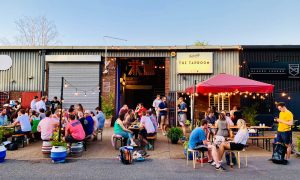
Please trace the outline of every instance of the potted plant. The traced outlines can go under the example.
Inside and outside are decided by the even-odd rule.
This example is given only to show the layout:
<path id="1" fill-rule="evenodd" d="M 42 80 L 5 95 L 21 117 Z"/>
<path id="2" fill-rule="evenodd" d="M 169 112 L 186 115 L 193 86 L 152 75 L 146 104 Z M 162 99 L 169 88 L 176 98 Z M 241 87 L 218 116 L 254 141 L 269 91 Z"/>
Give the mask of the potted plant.
<path id="1" fill-rule="evenodd" d="M 258 122 L 255 118 L 257 115 L 257 111 L 256 109 L 257 105 L 253 105 L 249 107 L 248 107 L 243 110 L 243 115 L 245 118 L 247 122 L 249 122 L 251 126 L 256 126 Z"/>
<path id="2" fill-rule="evenodd" d="M 61 163 L 65 162 L 65 160 L 67 156 L 67 148 L 66 150 L 67 144 L 63 140 L 59 141 L 58 140 L 58 132 L 54 132 L 53 136 L 52 145 L 53 146 L 51 150 L 51 158 L 53 163 Z"/>
<path id="3" fill-rule="evenodd" d="M 299 155 L 300 153 L 300 136 L 298 136 L 297 139 L 297 149 Z"/>
<path id="4" fill-rule="evenodd" d="M 167 136 L 171 141 L 172 144 L 177 144 L 180 138 L 182 138 L 183 134 L 182 130 L 181 129 L 177 127 L 172 127 L 174 128 L 170 128 L 167 134 Z"/>

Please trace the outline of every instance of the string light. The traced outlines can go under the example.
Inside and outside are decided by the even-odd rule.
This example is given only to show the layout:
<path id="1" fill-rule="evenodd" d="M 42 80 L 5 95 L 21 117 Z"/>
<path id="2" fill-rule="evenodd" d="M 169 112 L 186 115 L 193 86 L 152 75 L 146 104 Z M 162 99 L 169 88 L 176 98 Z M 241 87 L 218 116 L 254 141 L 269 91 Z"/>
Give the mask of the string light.
<path id="1" fill-rule="evenodd" d="M 65 81 L 64 86 L 66 89 L 68 86 L 68 85 Z"/>
<path id="2" fill-rule="evenodd" d="M 283 97 L 287 95 L 287 94 L 283 92 L 281 95 Z"/>
<path id="3" fill-rule="evenodd" d="M 77 96 L 80 94 L 77 92 L 77 88 L 76 87 L 76 93 L 75 91 L 74 95 Z"/>
<path id="4" fill-rule="evenodd" d="M 87 95 L 85 90 L 84 96 L 88 96 Z"/>
<path id="5" fill-rule="evenodd" d="M 249 96 L 246 95 L 243 97 L 247 98 Z"/>
<path id="6" fill-rule="evenodd" d="M 260 96 L 260 94 L 258 93 L 255 95 Z"/>
<path id="7" fill-rule="evenodd" d="M 253 99 L 256 99 L 255 95 L 254 97 L 253 95 Z"/>
<path id="8" fill-rule="evenodd" d="M 291 100 L 291 97 L 289 95 L 288 100 Z"/>

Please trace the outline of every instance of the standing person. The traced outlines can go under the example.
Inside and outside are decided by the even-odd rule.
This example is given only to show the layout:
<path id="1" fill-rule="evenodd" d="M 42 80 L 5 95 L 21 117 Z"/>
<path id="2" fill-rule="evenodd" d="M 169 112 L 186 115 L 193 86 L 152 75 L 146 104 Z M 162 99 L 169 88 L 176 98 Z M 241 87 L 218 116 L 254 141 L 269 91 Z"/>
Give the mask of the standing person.
<path id="1" fill-rule="evenodd" d="M 81 112 L 84 113 L 84 109 L 82 105 L 80 104 L 76 104 L 75 107 L 75 111 L 77 115 L 79 113 L 77 112 Z"/>
<path id="2" fill-rule="evenodd" d="M 94 110 L 96 110 L 96 118 L 98 122 L 98 129 L 103 129 L 105 124 L 105 116 L 100 107 L 98 107 Z"/>
<path id="3" fill-rule="evenodd" d="M 178 119 L 179 123 L 182 128 L 183 134 L 184 135 L 183 140 L 185 140 L 186 134 L 186 125 L 185 125 L 187 118 L 187 114 L 186 114 L 188 110 L 187 109 L 187 104 L 183 101 L 183 97 L 179 97 L 178 100 L 179 105 L 178 110 Z"/>
<path id="4" fill-rule="evenodd" d="M 32 110 L 36 110 L 36 105 L 38 97 L 39 96 L 34 96 L 33 100 L 31 102 L 30 107 Z"/>
<path id="5" fill-rule="evenodd" d="M 30 120 L 29 116 L 25 114 L 25 110 L 23 109 L 21 109 L 18 114 L 19 114 L 19 115 L 15 121 L 11 126 L 16 127 L 14 126 L 20 125 L 21 127 L 22 128 L 15 133 L 17 134 L 23 134 L 23 133 L 25 134 L 31 131 L 31 127 Z"/>
<path id="6" fill-rule="evenodd" d="M 279 114 L 279 118 L 275 118 L 275 121 L 278 122 L 278 126 L 277 141 L 283 144 L 287 147 L 287 151 L 286 158 L 288 160 L 290 159 L 292 140 L 292 130 L 291 128 L 293 124 L 293 115 L 286 107 L 285 103 L 283 102 L 279 102 L 277 105 L 277 107 L 280 112 Z"/>
<path id="7" fill-rule="evenodd" d="M 167 109 L 168 111 L 167 104 L 167 99 L 164 95 L 164 97 L 162 97 L 162 101 L 159 105 L 158 107 L 160 114 L 161 122 L 162 132 L 165 137 L 166 134 L 166 129 L 169 124 L 169 122 L 167 116 Z"/>
<path id="8" fill-rule="evenodd" d="M 225 138 L 229 137 L 230 132 L 229 134 L 230 128 L 229 130 L 229 125 L 226 120 L 226 116 L 222 113 L 220 113 L 219 118 L 215 123 L 215 125 L 217 128 L 216 133 L 215 135 L 219 136 L 223 136 Z"/>
<path id="9" fill-rule="evenodd" d="M 37 127 L 37 131 L 41 133 L 41 139 L 45 141 L 50 141 L 53 135 L 54 129 L 59 126 L 59 120 L 55 118 L 51 118 L 51 111 L 46 111 L 45 115 L 47 116 L 42 120 L 40 122 Z"/>
<path id="10" fill-rule="evenodd" d="M 45 102 L 48 100 L 43 96 L 40 101 L 39 101 L 34 105 L 36 105 L 36 109 L 34 109 L 38 112 L 40 112 L 40 109 L 44 109 L 45 112 L 47 110 Z"/>
<path id="11" fill-rule="evenodd" d="M 69 119 L 70 123 L 67 124 L 65 132 L 65 140 L 67 143 L 71 143 L 84 140 L 85 136 L 85 133 L 83 128 L 81 124 L 78 120 L 75 119 L 75 115 L 71 114 L 69 115 Z"/>
<path id="12" fill-rule="evenodd" d="M 228 125 L 230 126 L 234 126 L 234 124 L 231 119 L 231 118 L 227 116 L 225 111 L 223 109 L 221 112 L 225 117 Z"/>
<path id="13" fill-rule="evenodd" d="M 3 126 L 8 124 L 8 118 L 6 114 L 6 109 L 4 109 L 1 111 L 0 118 L 0 126 Z"/>
<path id="14" fill-rule="evenodd" d="M 51 113 L 54 114 L 60 104 L 60 102 L 59 102 L 57 97 L 55 95 L 53 99 L 51 102 Z"/>
<path id="15" fill-rule="evenodd" d="M 230 110 L 230 117 L 233 121 L 234 117 L 234 112 L 238 111 L 237 110 L 237 106 L 233 106 L 232 110 Z"/>
<path id="16" fill-rule="evenodd" d="M 155 101 L 154 99 L 152 106 L 154 107 L 156 114 L 157 119 L 159 116 L 159 112 L 158 107 L 161 102 L 162 102 L 161 97 L 160 95 L 157 95 Z"/>
<path id="17" fill-rule="evenodd" d="M 234 113 L 234 117 L 232 121 L 233 121 L 234 124 L 237 124 L 238 119 L 242 119 L 243 115 L 242 114 L 241 108 L 239 107 L 237 107 L 237 109 Z"/>

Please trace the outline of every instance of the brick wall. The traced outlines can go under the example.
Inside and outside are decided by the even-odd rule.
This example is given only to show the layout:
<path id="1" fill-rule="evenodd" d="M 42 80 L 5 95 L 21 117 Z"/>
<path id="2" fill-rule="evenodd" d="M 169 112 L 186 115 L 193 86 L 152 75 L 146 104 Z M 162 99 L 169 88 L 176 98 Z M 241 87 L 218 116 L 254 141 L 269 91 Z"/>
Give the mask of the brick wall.
<path id="1" fill-rule="evenodd" d="M 165 94 L 167 97 L 170 90 L 170 58 L 166 58 L 165 63 Z"/>
<path id="2" fill-rule="evenodd" d="M 19 102 L 19 98 L 22 98 L 22 92 L 12 91 L 14 92 L 10 92 L 10 100 L 18 100 Z"/>
<path id="3" fill-rule="evenodd" d="M 116 79 L 117 75 L 116 68 L 116 59 L 114 58 L 108 58 L 110 61 L 110 63 L 108 67 L 108 73 L 106 74 L 102 74 L 102 86 L 101 95 L 103 99 L 107 100 L 107 99 L 112 92 L 114 95 L 113 101 L 115 102 L 116 92 Z M 104 70 L 104 65 L 103 68 Z"/>

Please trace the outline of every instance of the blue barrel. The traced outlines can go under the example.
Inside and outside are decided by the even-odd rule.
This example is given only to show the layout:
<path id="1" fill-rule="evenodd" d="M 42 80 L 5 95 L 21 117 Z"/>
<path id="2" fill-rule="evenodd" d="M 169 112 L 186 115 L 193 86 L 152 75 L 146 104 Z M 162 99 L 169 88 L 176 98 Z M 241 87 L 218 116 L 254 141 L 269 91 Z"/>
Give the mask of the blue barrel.
<path id="1" fill-rule="evenodd" d="M 4 162 L 6 155 L 6 148 L 4 146 L 0 146 L 0 163 Z"/>
<path id="2" fill-rule="evenodd" d="M 65 147 L 59 146 L 53 146 L 51 150 L 51 156 L 52 162 L 57 163 L 64 163 L 66 159 L 67 155 L 67 152 Z"/>

